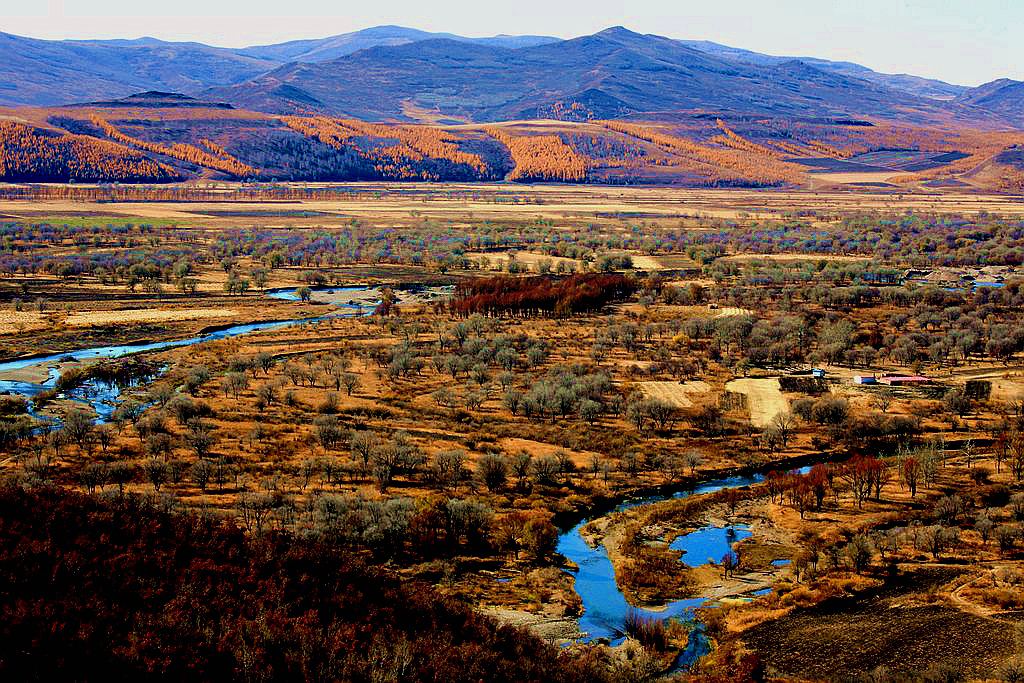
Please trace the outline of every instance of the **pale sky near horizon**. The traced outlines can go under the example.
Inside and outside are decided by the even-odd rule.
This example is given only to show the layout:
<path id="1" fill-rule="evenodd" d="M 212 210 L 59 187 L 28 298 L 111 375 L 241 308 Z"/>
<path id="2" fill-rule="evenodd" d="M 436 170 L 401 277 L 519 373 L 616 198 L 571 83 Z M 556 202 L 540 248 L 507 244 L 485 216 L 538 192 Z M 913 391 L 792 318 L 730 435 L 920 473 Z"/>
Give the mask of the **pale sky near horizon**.
<path id="1" fill-rule="evenodd" d="M 143 0 L 0 0 L 0 31 L 46 39 L 131 38 L 150 36 L 166 40 L 192 40 L 218 46 L 238 47 L 328 36 L 383 24 L 394 24 L 433 31 L 479 36 L 499 34 L 541 34 L 566 38 L 587 34 L 618 24 L 635 31 L 682 39 L 702 39 L 775 55 L 808 56 L 856 62 L 882 72 L 915 74 L 973 86 L 1002 76 L 1024 80 L 1024 0 L 617 0 L 517 0 L 501 4 L 466 0 L 380 0 L 356 3 L 327 0 L 181 0 L 147 3 Z"/>

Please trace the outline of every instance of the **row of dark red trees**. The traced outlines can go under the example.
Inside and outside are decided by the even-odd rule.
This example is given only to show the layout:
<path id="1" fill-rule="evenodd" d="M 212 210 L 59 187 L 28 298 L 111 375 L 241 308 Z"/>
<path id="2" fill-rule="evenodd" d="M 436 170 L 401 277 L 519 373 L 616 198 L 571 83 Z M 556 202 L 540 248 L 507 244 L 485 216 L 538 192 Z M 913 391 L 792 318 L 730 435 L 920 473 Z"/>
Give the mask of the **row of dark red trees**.
<path id="1" fill-rule="evenodd" d="M 837 498 L 841 489 L 849 491 L 859 508 L 865 499 L 873 497 L 878 499 L 884 486 L 892 479 L 893 474 L 883 459 L 858 455 L 841 464 L 816 464 L 807 473 L 770 471 L 765 478 L 765 484 L 772 501 L 777 497 L 784 502 L 788 498 L 789 503 L 800 512 L 801 518 L 809 509 L 821 510 L 825 498 L 831 495 Z"/>
<path id="2" fill-rule="evenodd" d="M 454 314 L 466 316 L 474 314 L 493 315 L 537 316 L 541 315 L 562 317 L 574 314 L 598 310 L 611 302 L 623 299 L 635 292 L 637 286 L 633 278 L 617 273 L 606 274 L 588 273 L 565 277 L 543 276 L 518 278 L 506 276 L 469 280 L 456 286 L 451 305 Z"/>

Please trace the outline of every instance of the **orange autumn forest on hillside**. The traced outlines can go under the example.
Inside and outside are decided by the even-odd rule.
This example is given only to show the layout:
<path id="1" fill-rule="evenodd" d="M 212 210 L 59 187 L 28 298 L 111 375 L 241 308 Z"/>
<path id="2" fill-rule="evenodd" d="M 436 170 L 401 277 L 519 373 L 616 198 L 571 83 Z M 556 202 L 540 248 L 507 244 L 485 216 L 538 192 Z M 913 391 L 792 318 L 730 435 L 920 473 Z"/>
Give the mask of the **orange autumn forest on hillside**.
<path id="1" fill-rule="evenodd" d="M 86 181 L 140 181 L 157 182 L 178 180 L 179 176 L 173 169 L 125 146 L 83 135 L 65 134 L 51 134 L 11 121 L 0 121 L 0 178 L 16 181 L 48 180 L 64 176 Z"/>
<path id="2" fill-rule="evenodd" d="M 97 116 L 92 116 L 91 121 L 96 125 L 110 138 L 129 146 L 167 156 L 210 169 L 222 171 L 237 177 L 243 177 L 257 175 L 257 170 L 240 162 L 229 155 L 218 145 L 213 154 L 193 146 L 182 143 L 175 143 L 169 146 L 142 140 L 125 134 L 107 121 Z"/>
<path id="3" fill-rule="evenodd" d="M 450 125 L 376 123 L 319 115 L 281 115 L 199 106 L 185 110 L 151 107 L 143 109 L 73 106 L 61 109 L 19 109 L 19 122 L 8 121 L 0 130 L 0 179 L 96 182 L 164 182 L 193 178 L 275 181 L 360 180 L 554 182 L 637 185 L 664 184 L 694 187 L 843 187 L 843 174 L 861 176 L 881 187 L 909 190 L 953 182 L 964 188 L 1013 192 L 1024 184 L 1024 166 L 1017 152 L 1024 139 L 1018 132 L 958 130 L 858 122 L 815 123 L 781 118 L 680 117 L 675 122 L 561 121 Z"/>

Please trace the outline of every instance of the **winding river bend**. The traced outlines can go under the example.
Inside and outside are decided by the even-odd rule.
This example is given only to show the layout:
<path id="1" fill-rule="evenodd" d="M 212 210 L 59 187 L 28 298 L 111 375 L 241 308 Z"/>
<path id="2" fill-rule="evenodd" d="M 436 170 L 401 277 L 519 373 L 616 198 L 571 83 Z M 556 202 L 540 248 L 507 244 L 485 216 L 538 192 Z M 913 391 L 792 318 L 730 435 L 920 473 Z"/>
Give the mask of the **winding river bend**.
<path id="1" fill-rule="evenodd" d="M 593 520 L 588 518 L 581 521 L 560 536 L 557 548 L 560 553 L 577 565 L 578 569 L 575 573 L 575 588 L 582 601 L 584 610 L 579 620 L 580 631 L 584 633 L 583 643 L 601 639 L 616 645 L 625 638 L 624 627 L 626 615 L 632 611 L 651 618 L 662 619 L 676 618 L 686 621 L 693 619 L 695 609 L 706 604 L 708 599 L 700 597 L 672 601 L 658 609 L 631 608 L 617 584 L 612 563 L 603 544 L 592 546 L 582 537 L 581 530 Z M 725 478 L 702 483 L 692 489 L 669 495 L 641 498 L 624 501 L 614 508 L 613 513 L 674 498 L 681 498 L 751 485 L 762 480 L 763 475 L 750 475 Z M 677 666 L 687 666 L 708 652 L 709 644 L 699 624 L 692 632 L 687 649 L 680 657 Z"/>
<path id="2" fill-rule="evenodd" d="M 6 379 L 0 380 L 0 393 L 18 394 L 30 400 L 39 394 L 54 388 L 60 376 L 59 364 L 63 363 L 118 358 L 141 353 L 154 352 L 239 336 L 260 331 L 298 325 L 309 325 L 332 317 L 351 317 L 373 310 L 361 303 L 338 303 L 343 310 L 312 318 L 291 319 L 234 325 L 176 340 L 93 347 L 48 355 L 23 358 L 0 363 L 0 374 L 38 366 L 49 368 L 47 380 L 40 382 Z M 100 423 L 109 420 L 125 387 L 91 379 L 68 392 L 66 397 L 90 405 L 96 413 Z M 353 294 L 374 291 L 366 287 L 334 287 L 315 290 L 326 295 Z M 289 301 L 299 301 L 298 288 L 269 291 L 266 296 Z M 38 413 L 32 413 L 44 420 Z"/>
<path id="3" fill-rule="evenodd" d="M 710 606 L 713 602 L 710 598 L 698 597 L 673 601 L 657 609 L 635 608 L 630 606 L 615 579 L 614 568 L 602 543 L 592 547 L 582 536 L 581 530 L 594 519 L 587 517 L 560 535 L 557 548 L 560 553 L 577 565 L 575 576 L 575 589 L 582 601 L 584 611 L 579 620 L 580 631 L 584 633 L 583 642 L 605 640 L 614 645 L 619 643 L 625 638 L 624 627 L 626 615 L 632 611 L 647 617 L 663 620 L 673 618 L 691 622 L 694 618 L 696 608 Z M 711 480 L 672 494 L 626 500 L 615 507 L 613 513 L 674 498 L 680 499 L 763 482 L 764 474 L 756 473 Z M 676 670 L 687 667 L 709 652 L 710 646 L 702 625 L 697 621 L 692 629 L 686 650 L 680 653 L 675 664 Z M 806 466 L 798 471 L 807 472 Z"/>
<path id="4" fill-rule="evenodd" d="M 631 608 L 617 584 L 612 564 L 603 545 L 590 546 L 579 532 L 593 519 L 587 518 L 560 534 L 557 550 L 576 565 L 575 588 L 581 599 L 584 611 L 578 622 L 585 643 L 600 639 L 616 644 L 623 640 L 626 615 L 633 610 L 651 618 L 692 620 L 696 608 L 709 604 L 709 599 L 700 597 L 673 601 L 658 609 Z M 0 363 L 0 374 L 41 365 L 48 368 L 47 380 L 39 383 L 16 380 L 0 380 L 0 392 L 19 394 L 30 400 L 42 392 L 53 388 L 60 376 L 59 364 L 67 362 L 118 358 L 140 353 L 155 352 L 295 325 L 309 325 L 329 318 L 357 316 L 373 310 L 371 301 L 357 295 L 375 291 L 366 287 L 324 287 L 314 291 L 341 309 L 324 316 L 234 325 L 176 340 L 92 347 L 44 356 L 18 359 Z M 751 485 L 764 479 L 759 473 L 746 476 L 736 476 L 705 482 L 691 489 L 670 494 L 624 501 L 614 508 L 615 512 L 674 498 L 681 498 Z M 122 387 L 90 380 L 82 386 L 68 392 L 67 397 L 91 405 L 101 422 L 109 419 L 119 399 Z M 677 668 L 688 666 L 709 651 L 709 643 L 698 622 L 692 632 L 687 649 L 681 653 L 676 663 Z M 267 296 L 290 301 L 299 301 L 298 288 L 269 291 Z"/>

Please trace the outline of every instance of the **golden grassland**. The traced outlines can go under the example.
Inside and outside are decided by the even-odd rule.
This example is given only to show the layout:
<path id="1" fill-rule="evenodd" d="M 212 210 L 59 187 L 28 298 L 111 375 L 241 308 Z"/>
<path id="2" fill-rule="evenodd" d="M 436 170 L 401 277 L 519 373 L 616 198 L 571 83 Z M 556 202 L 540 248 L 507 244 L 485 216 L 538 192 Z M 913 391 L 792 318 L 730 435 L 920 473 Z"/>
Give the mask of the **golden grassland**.
<path id="1" fill-rule="evenodd" d="M 362 218 L 384 221 L 415 218 L 461 221 L 544 219 L 582 225 L 589 221 L 608 222 L 630 219 L 685 224 L 686 217 L 769 218 L 812 213 L 825 216 L 854 211 L 950 213 L 992 213 L 1010 215 L 1024 215 L 1024 203 L 1012 196 L 947 192 L 919 193 L 756 190 L 728 190 L 547 185 L 518 186 L 505 184 L 423 184 L 352 183 L 341 185 L 302 183 L 295 187 L 321 188 L 338 187 L 350 194 L 349 198 L 300 201 L 246 202 L 83 202 L 68 200 L 0 200 L 0 215 L 13 219 L 30 220 L 92 212 L 121 218 L 160 219 L 218 227 L 254 225 L 267 226 L 312 226 Z M 305 218 L 291 214 L 306 210 L 326 213 Z M 232 183 L 213 183 L 211 189 L 231 190 Z"/>

